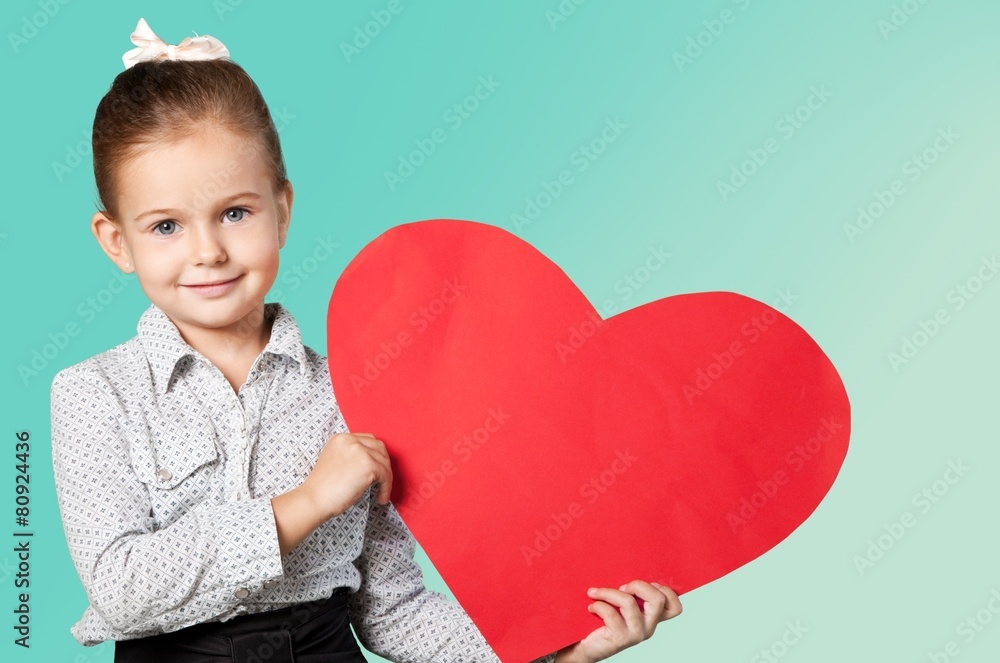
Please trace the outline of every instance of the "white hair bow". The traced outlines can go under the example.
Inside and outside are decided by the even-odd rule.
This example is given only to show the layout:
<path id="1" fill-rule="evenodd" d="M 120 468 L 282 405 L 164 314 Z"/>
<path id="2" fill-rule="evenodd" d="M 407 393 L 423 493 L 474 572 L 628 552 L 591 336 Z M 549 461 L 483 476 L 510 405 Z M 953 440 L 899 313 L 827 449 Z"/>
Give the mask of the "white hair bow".
<path id="1" fill-rule="evenodd" d="M 177 60 L 200 60 L 229 59 L 229 51 L 218 39 L 207 35 L 186 38 L 176 45 L 167 45 L 151 30 L 144 18 L 140 18 L 136 28 L 130 39 L 137 47 L 126 52 L 122 57 L 126 70 L 139 62 L 162 59 Z"/>

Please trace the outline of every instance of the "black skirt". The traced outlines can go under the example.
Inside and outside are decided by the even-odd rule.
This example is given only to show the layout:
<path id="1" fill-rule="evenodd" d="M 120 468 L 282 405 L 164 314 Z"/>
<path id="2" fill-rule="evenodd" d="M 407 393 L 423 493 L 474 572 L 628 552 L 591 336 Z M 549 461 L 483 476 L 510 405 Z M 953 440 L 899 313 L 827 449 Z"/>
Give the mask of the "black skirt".
<path id="1" fill-rule="evenodd" d="M 348 594 L 346 588 L 337 588 L 330 598 L 301 604 L 278 610 L 239 616 L 225 622 L 206 622 L 168 633 L 137 639 L 116 641 L 114 663 L 366 663 L 351 630 L 347 607 Z"/>

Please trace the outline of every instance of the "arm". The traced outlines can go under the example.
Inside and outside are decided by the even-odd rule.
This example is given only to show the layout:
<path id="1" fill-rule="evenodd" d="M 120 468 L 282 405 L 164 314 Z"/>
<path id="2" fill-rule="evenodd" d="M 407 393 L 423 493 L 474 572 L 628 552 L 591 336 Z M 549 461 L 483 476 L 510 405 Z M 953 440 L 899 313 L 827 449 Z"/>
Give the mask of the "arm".
<path id="1" fill-rule="evenodd" d="M 372 497 L 362 555 L 356 562 L 362 577 L 359 591 L 351 596 L 351 620 L 359 639 L 366 648 L 379 655 L 401 663 L 500 663 L 498 659 L 470 618 L 460 605 L 440 593 L 427 590 L 423 584 L 422 572 L 414 560 L 416 542 L 391 504 L 380 504 Z M 554 653 L 537 660 L 552 663 Z"/>
<path id="2" fill-rule="evenodd" d="M 281 555 L 284 555 L 296 547 L 326 520 L 317 508 L 313 499 L 299 487 L 272 498 L 271 503 L 274 516 Z"/>
<path id="3" fill-rule="evenodd" d="M 103 378 L 68 368 L 57 375 L 51 389 L 53 463 L 58 500 L 69 551 L 94 611 L 113 629 L 123 634 L 173 630 L 230 612 L 248 596 L 252 597 L 265 581 L 282 576 L 282 566 L 271 503 L 265 498 L 220 505 L 197 505 L 168 526 L 155 530 L 147 487 L 134 472 L 125 433 L 126 417 L 121 405 Z"/>

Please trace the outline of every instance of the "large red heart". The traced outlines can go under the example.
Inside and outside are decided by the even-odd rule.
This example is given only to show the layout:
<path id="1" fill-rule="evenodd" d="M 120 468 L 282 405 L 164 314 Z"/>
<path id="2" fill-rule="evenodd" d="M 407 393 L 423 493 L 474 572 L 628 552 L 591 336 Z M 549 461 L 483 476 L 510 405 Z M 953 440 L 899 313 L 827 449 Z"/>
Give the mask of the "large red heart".
<path id="1" fill-rule="evenodd" d="M 350 430 L 370 432 L 386 443 L 394 463 L 393 502 L 435 566 L 503 662 L 526 661 L 579 640 L 603 623 L 586 609 L 588 586 L 616 587 L 635 578 L 667 584 L 682 594 L 735 570 L 778 544 L 812 513 L 834 482 L 848 448 L 850 408 L 840 375 L 813 339 L 791 319 L 759 301 L 726 291 L 675 295 L 603 319 L 561 269 L 530 245 L 500 228 L 469 221 L 432 220 L 395 226 L 371 242 L 348 265 L 335 286 L 328 310 L 328 354 L 334 391 Z"/>

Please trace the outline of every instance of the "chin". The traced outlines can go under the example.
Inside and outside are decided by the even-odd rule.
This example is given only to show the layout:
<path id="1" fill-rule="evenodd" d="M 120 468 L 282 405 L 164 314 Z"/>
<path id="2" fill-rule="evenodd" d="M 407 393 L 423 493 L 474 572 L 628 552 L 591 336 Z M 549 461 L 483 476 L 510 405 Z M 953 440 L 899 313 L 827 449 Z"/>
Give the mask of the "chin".
<path id="1" fill-rule="evenodd" d="M 219 310 L 221 306 L 216 308 L 216 310 L 211 310 L 212 302 L 207 302 L 208 310 L 202 312 L 191 314 L 178 316 L 176 319 L 180 319 L 182 323 L 192 327 L 197 327 L 209 329 L 221 329 L 240 324 L 247 319 L 247 313 L 234 313 L 223 310 Z M 174 319 L 176 318 L 168 312 L 168 316 Z"/>

